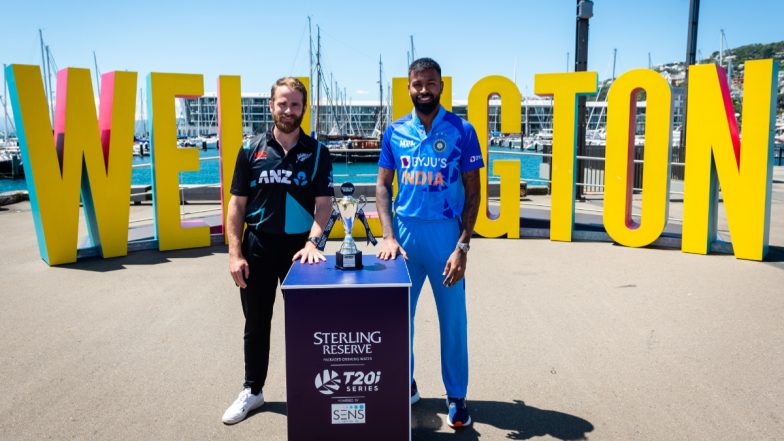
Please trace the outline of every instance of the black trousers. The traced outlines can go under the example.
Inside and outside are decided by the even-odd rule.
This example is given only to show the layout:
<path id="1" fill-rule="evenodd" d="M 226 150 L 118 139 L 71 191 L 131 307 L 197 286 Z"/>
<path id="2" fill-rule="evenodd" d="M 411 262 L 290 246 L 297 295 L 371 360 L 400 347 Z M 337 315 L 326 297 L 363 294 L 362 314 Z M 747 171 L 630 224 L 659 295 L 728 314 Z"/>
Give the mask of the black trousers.
<path id="1" fill-rule="evenodd" d="M 243 312 L 245 317 L 244 338 L 245 377 L 244 388 L 250 388 L 253 394 L 258 394 L 264 386 L 268 370 L 270 342 L 270 327 L 278 283 L 283 281 L 291 265 L 292 256 L 303 247 L 308 238 L 308 233 L 296 235 L 280 235 L 257 233 L 248 229 L 245 233 L 242 245 L 243 254 L 249 265 L 250 272 L 246 288 L 240 289 Z"/>

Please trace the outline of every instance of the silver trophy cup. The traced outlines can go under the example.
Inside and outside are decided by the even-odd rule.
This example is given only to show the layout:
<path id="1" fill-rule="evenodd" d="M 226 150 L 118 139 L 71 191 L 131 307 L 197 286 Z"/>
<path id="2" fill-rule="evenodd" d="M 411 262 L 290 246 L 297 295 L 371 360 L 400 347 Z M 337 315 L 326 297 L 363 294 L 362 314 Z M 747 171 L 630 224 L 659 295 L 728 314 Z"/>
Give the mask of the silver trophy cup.
<path id="1" fill-rule="evenodd" d="M 344 196 L 340 198 L 333 198 L 333 204 L 335 208 L 339 213 L 344 226 L 345 236 L 339 250 L 336 255 L 336 268 L 344 270 L 355 270 L 362 269 L 362 252 L 358 250 L 354 239 L 352 235 L 352 231 L 357 212 L 363 208 L 366 204 L 366 200 L 363 194 L 358 198 L 353 198 L 353 185 L 351 189 L 341 187 Z"/>

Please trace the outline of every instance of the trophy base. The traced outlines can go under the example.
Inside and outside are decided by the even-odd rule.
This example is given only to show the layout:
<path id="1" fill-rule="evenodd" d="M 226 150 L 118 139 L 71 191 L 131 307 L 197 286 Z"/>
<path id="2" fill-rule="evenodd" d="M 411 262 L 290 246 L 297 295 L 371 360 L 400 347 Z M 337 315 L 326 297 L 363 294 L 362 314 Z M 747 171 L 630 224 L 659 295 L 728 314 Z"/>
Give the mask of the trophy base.
<path id="1" fill-rule="evenodd" d="M 339 250 L 336 255 L 336 268 L 342 270 L 359 270 L 363 268 L 362 261 L 362 252 L 357 250 L 356 254 L 342 254 Z"/>

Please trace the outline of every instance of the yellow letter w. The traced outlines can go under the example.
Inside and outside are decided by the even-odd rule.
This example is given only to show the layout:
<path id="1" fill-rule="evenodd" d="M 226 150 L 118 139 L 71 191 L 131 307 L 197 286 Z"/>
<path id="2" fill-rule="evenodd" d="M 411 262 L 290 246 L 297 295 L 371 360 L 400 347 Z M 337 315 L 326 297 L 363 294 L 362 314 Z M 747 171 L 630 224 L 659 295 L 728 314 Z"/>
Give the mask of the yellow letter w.
<path id="1" fill-rule="evenodd" d="M 113 72 L 104 74 L 100 99 L 100 117 L 96 120 L 95 103 L 89 70 L 69 68 L 58 71 L 54 132 L 51 125 L 39 66 L 12 65 L 7 68 L 7 75 L 33 215 L 41 258 L 50 265 L 75 262 L 77 255 L 79 195 L 80 189 L 90 241 L 100 249 L 103 258 L 127 255 L 127 246 L 132 152 L 134 128 L 136 72 Z"/>

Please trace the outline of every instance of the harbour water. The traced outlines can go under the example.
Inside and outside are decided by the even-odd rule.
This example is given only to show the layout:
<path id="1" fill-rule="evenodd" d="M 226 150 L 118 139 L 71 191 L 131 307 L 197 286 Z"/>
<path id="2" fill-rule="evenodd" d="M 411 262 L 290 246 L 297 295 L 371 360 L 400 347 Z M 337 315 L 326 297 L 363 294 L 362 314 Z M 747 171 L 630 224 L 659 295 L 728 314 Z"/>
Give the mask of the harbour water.
<path id="1" fill-rule="evenodd" d="M 220 183 L 219 161 L 217 159 L 217 150 L 213 149 L 198 150 L 201 159 L 200 170 L 195 172 L 185 172 L 180 174 L 180 183 L 192 185 L 197 184 L 207 185 Z M 333 164 L 333 173 L 336 182 L 369 183 L 375 182 L 378 167 L 376 162 L 351 162 L 336 160 Z M 518 160 L 521 164 L 521 179 L 528 180 L 538 179 L 541 157 L 513 155 L 520 149 L 493 147 L 490 154 L 490 179 L 493 180 L 492 173 L 492 160 Z M 132 179 L 132 185 L 151 185 L 151 169 L 147 167 L 133 168 Z M 27 190 L 25 179 L 1 179 L 0 184 L 0 192 L 19 190 Z M 151 160 L 149 156 L 141 157 L 134 156 L 132 165 L 149 165 Z"/>

